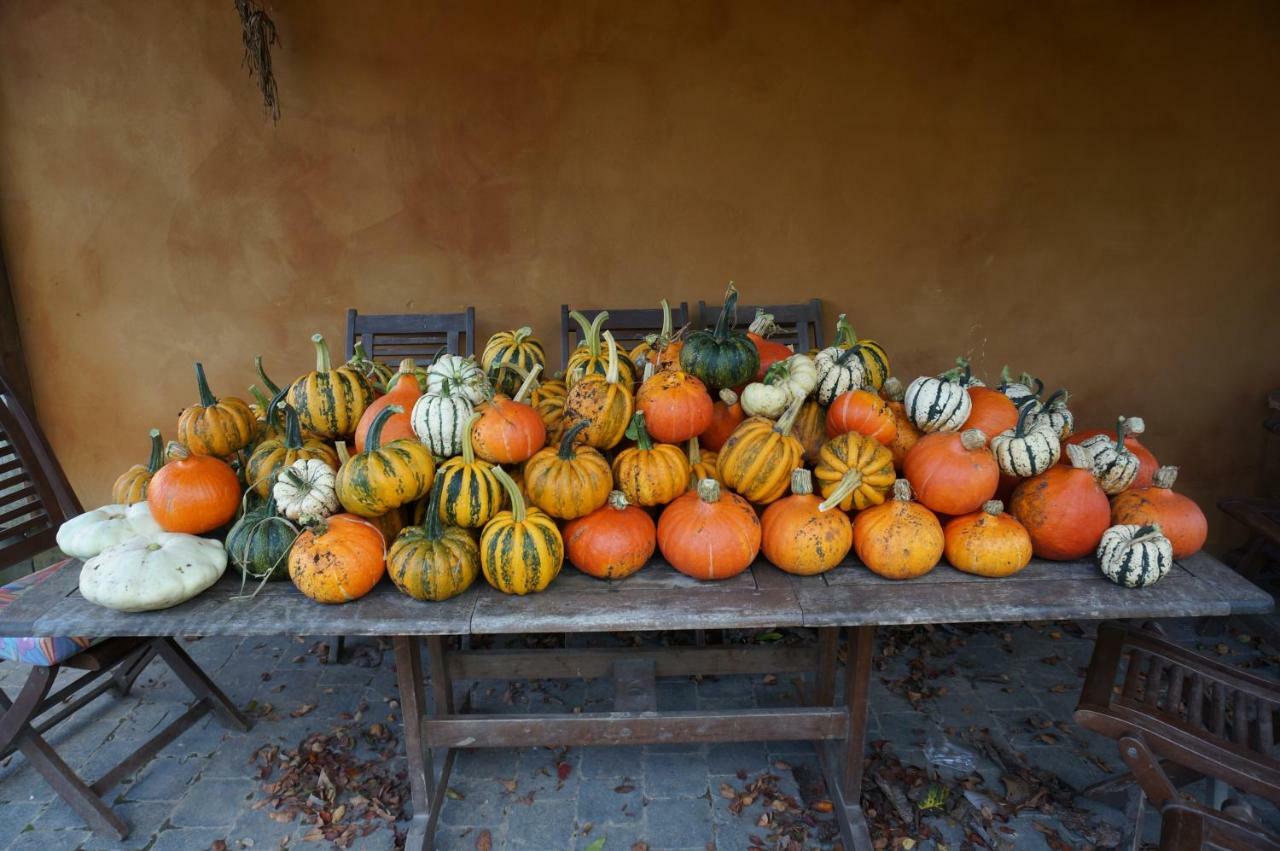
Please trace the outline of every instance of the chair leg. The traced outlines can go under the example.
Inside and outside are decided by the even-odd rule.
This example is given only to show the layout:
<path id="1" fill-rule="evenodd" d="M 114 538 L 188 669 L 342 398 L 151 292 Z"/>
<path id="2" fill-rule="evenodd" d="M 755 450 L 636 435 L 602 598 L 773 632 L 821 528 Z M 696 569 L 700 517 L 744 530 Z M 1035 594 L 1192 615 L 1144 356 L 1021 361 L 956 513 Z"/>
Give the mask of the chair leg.
<path id="1" fill-rule="evenodd" d="M 156 654 L 153 647 L 146 645 L 136 653 L 134 658 L 126 660 L 118 666 L 112 675 L 112 686 L 120 698 L 128 696 L 134 683 Z"/>
<path id="2" fill-rule="evenodd" d="M 157 653 L 183 682 L 186 687 L 197 697 L 207 698 L 214 713 L 225 727 L 246 732 L 252 725 L 225 694 L 171 637 L 155 638 L 151 645 Z"/>
<path id="3" fill-rule="evenodd" d="M 1145 804 L 1145 793 L 1136 785 L 1132 785 L 1128 791 L 1128 801 L 1125 809 L 1126 821 L 1130 826 L 1133 832 L 1129 847 L 1130 851 L 1141 851 L 1144 826 Z"/>
<path id="4" fill-rule="evenodd" d="M 12 702 L 0 689 L 0 709 L 5 710 L 0 720 L 0 752 L 7 750 L 10 744 L 17 742 L 19 734 L 25 729 L 40 711 L 41 706 L 53 685 L 59 669 L 57 665 L 49 667 L 33 667 L 17 696 Z"/>

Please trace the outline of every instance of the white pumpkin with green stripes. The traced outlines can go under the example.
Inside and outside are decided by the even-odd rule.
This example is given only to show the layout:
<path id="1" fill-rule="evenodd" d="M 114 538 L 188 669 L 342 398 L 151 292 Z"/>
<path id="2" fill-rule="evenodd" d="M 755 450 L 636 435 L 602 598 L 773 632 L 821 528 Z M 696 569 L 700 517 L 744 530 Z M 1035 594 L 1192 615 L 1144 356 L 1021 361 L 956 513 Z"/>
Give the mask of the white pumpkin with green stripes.
<path id="1" fill-rule="evenodd" d="M 1116 439 L 1104 434 L 1095 435 L 1086 439 L 1080 443 L 1091 453 L 1093 471 L 1099 484 L 1108 495 L 1114 495 L 1124 491 L 1131 487 L 1139 472 L 1140 460 L 1124 443 L 1130 421 L 1122 416 L 1118 418 Z M 1138 424 L 1143 427 L 1142 421 L 1138 419 Z"/>
<path id="2" fill-rule="evenodd" d="M 1161 531 L 1158 525 L 1122 525 L 1111 526 L 1103 534 L 1097 552 L 1098 563 L 1104 575 L 1113 582 L 1128 588 L 1137 588 L 1149 586 L 1165 576 L 1172 567 L 1173 559 L 1171 542 Z"/>
<path id="3" fill-rule="evenodd" d="M 990 447 L 1001 470 L 1006 475 L 1024 478 L 1039 475 L 1057 463 L 1061 455 L 1061 443 L 1055 431 L 1050 427 L 1039 426 L 1036 422 L 1039 404 L 1032 396 L 1023 397 L 1016 428 L 1002 432 L 991 439 Z"/>
<path id="4" fill-rule="evenodd" d="M 493 394 L 489 381 L 479 364 L 472 358 L 442 352 L 427 369 L 427 382 L 425 394 L 431 396 L 441 395 L 447 387 L 456 394 L 460 393 L 473 405 L 477 405 L 489 398 Z"/>
<path id="5" fill-rule="evenodd" d="M 969 417 L 972 409 L 972 401 L 965 387 L 959 383 L 944 379 L 926 376 L 922 376 L 914 380 L 908 387 L 904 396 L 905 411 L 916 427 L 927 433 L 942 431 L 957 431 Z"/>
<path id="6" fill-rule="evenodd" d="M 410 419 L 412 430 L 437 458 L 449 458 L 461 453 L 466 425 L 473 411 L 473 405 L 468 396 L 454 390 L 454 383 L 446 380 L 441 382 L 438 395 L 425 394 L 417 400 L 412 410 Z"/>
<path id="7" fill-rule="evenodd" d="M 1046 427 L 1052 428 L 1058 435 L 1061 440 L 1070 436 L 1074 430 L 1074 416 L 1067 406 L 1069 395 L 1065 388 L 1056 391 L 1041 405 L 1037 419 L 1037 424 Z"/>
<path id="8" fill-rule="evenodd" d="M 996 389 L 1017 405 L 1020 405 L 1023 399 L 1030 397 L 1038 400 L 1044 388 L 1043 382 L 1026 372 L 1021 373 L 1018 379 L 1013 379 L 1006 364 L 1001 370 L 1001 382 Z"/>
<path id="9" fill-rule="evenodd" d="M 867 372 L 856 348 L 843 349 L 837 346 L 830 346 L 819 351 L 813 360 L 816 370 L 816 398 L 821 405 L 829 405 L 839 394 L 867 388 Z"/>

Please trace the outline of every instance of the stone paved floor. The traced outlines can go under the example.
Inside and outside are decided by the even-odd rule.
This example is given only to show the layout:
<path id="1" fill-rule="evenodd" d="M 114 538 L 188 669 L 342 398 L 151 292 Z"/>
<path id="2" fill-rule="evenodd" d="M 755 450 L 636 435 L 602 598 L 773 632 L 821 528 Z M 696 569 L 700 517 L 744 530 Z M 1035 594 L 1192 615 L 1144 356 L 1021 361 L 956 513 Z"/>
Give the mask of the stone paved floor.
<path id="1" fill-rule="evenodd" d="M 110 795 L 134 833 L 125 844 L 92 836 L 19 755 L 0 762 L 0 849 L 202 849 L 224 839 L 228 848 L 327 847 L 327 843 L 303 841 L 309 826 L 277 822 L 249 805 L 260 796 L 248 759 L 264 743 L 293 747 L 310 731 L 326 729 L 365 703 L 361 724 L 398 720 L 391 653 L 366 640 L 349 647 L 345 664 L 324 665 L 315 638 L 192 641 L 186 646 L 237 702 L 259 714 L 250 734 L 225 733 L 207 718 Z M 627 849 L 643 841 L 652 849 L 748 848 L 760 808 L 733 816 L 718 789 L 767 770 L 780 759 L 793 768 L 815 766 L 814 753 L 806 743 L 773 743 L 577 749 L 559 756 L 546 749 L 473 751 L 461 754 L 441 818 L 439 847 L 473 849 L 486 830 L 495 849 Z M 943 629 L 956 651 L 927 661 L 955 672 L 931 684 L 942 692 L 908 697 L 899 686 L 909 669 L 912 652 L 881 659 L 874 681 L 870 740 L 887 740 L 903 761 L 925 766 L 924 745 L 970 727 L 987 728 L 1040 767 L 1048 768 L 1078 788 L 1119 767 L 1113 745 L 1069 724 L 1092 642 L 1056 626 L 1042 623 L 976 631 Z M 142 737 L 182 711 L 187 694 L 158 661 L 143 674 L 131 699 L 104 695 L 49 735 L 55 747 L 81 774 L 93 778 L 127 754 Z M 662 680 L 659 685 L 660 708 L 681 709 L 779 705 L 796 701 L 797 685 L 786 675 Z M 609 708 L 609 683 L 601 680 L 525 683 L 510 692 L 497 682 L 471 684 L 472 703 L 498 712 L 559 712 L 571 707 Z M 1002 836 L 1011 848 L 1049 848 L 1036 820 L 1071 837 L 1053 818 L 1021 815 Z M 1222 644 L 1227 662 L 1259 658 L 1256 641 L 1229 633 L 1221 638 L 1197 639 L 1186 623 L 1179 623 L 1176 635 L 1191 644 Z M 383 828 L 351 846 L 362 849 L 394 848 L 395 832 Z M 0 685 L 11 693 L 26 671 L 0 664 Z M 993 785 L 999 781 L 994 766 L 979 759 L 978 769 Z M 1255 669 L 1270 677 L 1277 674 L 1270 658 Z M 791 772 L 781 771 L 784 791 L 795 792 Z M 1120 813 L 1098 808 L 1102 815 L 1120 825 Z M 556 761 L 566 762 L 570 771 L 561 781 Z M 882 630 L 879 645 L 891 644 Z"/>

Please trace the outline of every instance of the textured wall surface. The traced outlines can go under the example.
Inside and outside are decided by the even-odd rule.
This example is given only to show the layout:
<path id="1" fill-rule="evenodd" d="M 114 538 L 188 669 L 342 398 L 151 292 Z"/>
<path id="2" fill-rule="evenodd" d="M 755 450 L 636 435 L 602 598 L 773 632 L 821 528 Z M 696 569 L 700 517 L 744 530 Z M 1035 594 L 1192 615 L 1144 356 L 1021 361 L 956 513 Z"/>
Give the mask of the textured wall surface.
<path id="1" fill-rule="evenodd" d="M 85 2 L 0 4 L 0 227 L 40 416 L 81 497 L 97 504 L 121 467 L 144 458 L 149 425 L 173 431 L 176 412 L 195 398 L 190 361 L 204 359 L 216 392 L 241 393 L 250 380 L 252 354 L 263 353 L 279 378 L 307 369 L 312 331 L 340 338 L 344 311 L 432 311 L 476 305 L 481 333 L 531 322 L 553 349 L 560 301 L 644 307 L 660 297 L 717 299 L 731 277 L 751 302 L 817 297 L 887 345 L 899 376 L 937 371 L 965 352 L 989 375 L 1006 362 L 1072 389 L 1083 426 L 1105 423 L 1118 413 L 1145 415 L 1156 454 L 1183 466 L 1182 485 L 1202 501 L 1257 486 L 1264 393 L 1280 384 L 1280 167 L 1280 6 L 1269 2 L 1100 3 L 688 2 L 353 3 L 276 0 L 269 4 L 284 41 L 274 54 L 285 116 L 273 128 L 241 63 L 238 24 L 231 2 Z M 1226 521 L 1209 510 L 1219 537 Z"/>

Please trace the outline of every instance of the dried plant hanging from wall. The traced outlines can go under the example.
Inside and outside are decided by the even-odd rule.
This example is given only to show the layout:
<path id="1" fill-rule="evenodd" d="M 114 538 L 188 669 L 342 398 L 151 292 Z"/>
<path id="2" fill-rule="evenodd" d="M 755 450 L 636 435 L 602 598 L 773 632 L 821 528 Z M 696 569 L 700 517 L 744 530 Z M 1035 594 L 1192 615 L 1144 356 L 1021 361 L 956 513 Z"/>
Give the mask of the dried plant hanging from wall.
<path id="1" fill-rule="evenodd" d="M 276 26 L 267 13 L 253 0 L 234 0 L 242 25 L 242 38 L 244 49 L 243 64 L 248 67 L 251 80 L 256 76 L 266 110 L 276 123 L 281 118 L 277 85 L 273 74 L 270 48 L 279 42 Z"/>

